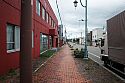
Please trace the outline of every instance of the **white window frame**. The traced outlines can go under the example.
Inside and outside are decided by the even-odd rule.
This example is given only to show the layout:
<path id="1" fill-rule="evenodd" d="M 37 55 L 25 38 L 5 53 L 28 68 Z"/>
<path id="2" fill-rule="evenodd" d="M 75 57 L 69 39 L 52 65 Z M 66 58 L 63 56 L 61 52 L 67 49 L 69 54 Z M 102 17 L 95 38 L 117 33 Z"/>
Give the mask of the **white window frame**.
<path id="1" fill-rule="evenodd" d="M 41 7 L 40 5 L 41 5 L 39 0 L 36 0 L 36 12 L 40 17 L 40 13 Z"/>
<path id="2" fill-rule="evenodd" d="M 16 51 L 20 51 L 20 30 L 19 26 L 15 26 L 15 49 Z"/>
<path id="3" fill-rule="evenodd" d="M 19 26 L 13 25 L 13 24 L 7 24 L 7 28 L 6 29 L 8 28 L 8 26 L 12 26 L 14 29 L 13 30 L 14 30 L 14 33 L 13 34 L 14 34 L 14 42 L 8 42 L 8 40 L 6 40 L 6 46 L 8 43 L 14 43 L 14 48 L 9 50 L 9 49 L 7 49 L 7 53 L 16 52 L 16 51 L 20 51 L 20 29 Z M 7 35 L 7 38 L 8 38 L 8 35 Z M 5 33 L 8 34 L 7 32 Z M 7 45 L 6 48 L 7 48 Z M 7 31 L 7 30 L 6 30 Z"/>
<path id="4" fill-rule="evenodd" d="M 46 19 L 46 12 L 44 7 L 42 5 L 42 17 L 45 21 Z"/>
<path id="5" fill-rule="evenodd" d="M 46 14 L 46 22 L 49 23 L 49 15 L 47 11 Z"/>
<path id="6" fill-rule="evenodd" d="M 52 19 L 51 21 L 52 17 L 50 15 L 49 19 L 49 23 L 51 26 Z"/>
<path id="7" fill-rule="evenodd" d="M 20 27 L 12 24 L 7 24 L 7 26 L 9 25 L 9 26 L 13 26 L 14 29 L 14 42 L 7 42 L 7 43 L 14 43 L 14 49 L 11 49 L 11 50 L 7 50 L 7 53 L 12 53 L 12 52 L 20 51 Z M 34 32 L 32 31 L 32 48 L 34 47 Z M 8 27 L 7 27 L 8 28 Z M 7 46 L 6 46 L 7 47 Z"/>
<path id="8" fill-rule="evenodd" d="M 53 19 L 51 19 L 51 25 L 53 28 Z"/>
<path id="9" fill-rule="evenodd" d="M 34 48 L 34 32 L 32 30 L 32 48 Z"/>
<path id="10" fill-rule="evenodd" d="M 14 37 L 15 32 L 14 34 L 15 31 L 14 26 L 10 24 L 7 24 L 6 31 L 6 36 L 7 34 L 6 39 L 7 46 L 6 47 L 8 51 L 13 51 L 15 47 L 15 45 L 13 49 L 8 49 L 7 45 L 8 47 L 8 44 L 14 43 L 12 44 L 15 44 Z M 11 27 L 13 31 L 12 36 L 13 34 L 13 40 L 12 38 L 13 42 L 8 41 L 9 37 L 8 37 L 10 34 L 8 32 L 9 27 Z"/>
<path id="11" fill-rule="evenodd" d="M 54 28 L 56 28 L 55 21 L 54 23 Z"/>

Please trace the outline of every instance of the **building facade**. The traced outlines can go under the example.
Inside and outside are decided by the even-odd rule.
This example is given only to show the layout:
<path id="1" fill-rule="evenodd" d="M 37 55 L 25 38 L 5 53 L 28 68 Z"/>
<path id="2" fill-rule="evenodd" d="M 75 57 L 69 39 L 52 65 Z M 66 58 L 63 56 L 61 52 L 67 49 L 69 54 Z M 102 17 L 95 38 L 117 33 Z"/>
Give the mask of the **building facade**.
<path id="1" fill-rule="evenodd" d="M 92 46 L 92 32 L 91 30 L 88 34 L 87 32 L 87 45 Z"/>
<path id="2" fill-rule="evenodd" d="M 21 27 L 20 23 L 21 15 L 21 0 L 0 0 L 0 12 L 1 10 L 0 17 L 0 67 L 1 65 L 0 71 L 0 75 L 5 73 L 9 71 L 11 69 L 20 67 L 19 66 L 20 46 L 20 29 Z M 55 47 L 57 47 L 58 37 L 58 21 L 48 1 L 49 0 L 33 0 L 32 11 L 32 57 L 35 58 L 39 57 L 41 52 L 43 52 L 48 49 Z"/>
<path id="3" fill-rule="evenodd" d="M 104 32 L 103 28 L 96 28 L 92 30 L 92 44 L 93 46 L 97 46 L 98 41 L 99 43 L 100 38 L 103 38 L 103 34 Z"/>
<path id="4" fill-rule="evenodd" d="M 79 44 L 83 45 L 84 43 L 84 37 L 79 37 Z"/>

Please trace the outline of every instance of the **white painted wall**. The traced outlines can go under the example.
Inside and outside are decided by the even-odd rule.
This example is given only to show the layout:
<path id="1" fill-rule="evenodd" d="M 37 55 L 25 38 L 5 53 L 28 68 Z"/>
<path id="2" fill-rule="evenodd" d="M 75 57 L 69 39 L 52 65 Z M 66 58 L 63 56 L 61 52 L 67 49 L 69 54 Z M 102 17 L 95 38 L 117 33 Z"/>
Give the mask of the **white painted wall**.
<path id="1" fill-rule="evenodd" d="M 92 42 L 94 43 L 92 43 L 95 47 L 95 40 L 98 40 L 99 38 L 103 38 L 103 32 L 104 32 L 103 28 L 96 28 L 92 30 Z"/>
<path id="2" fill-rule="evenodd" d="M 79 44 L 84 44 L 84 38 L 82 37 L 78 38 L 80 39 L 79 42 Z"/>

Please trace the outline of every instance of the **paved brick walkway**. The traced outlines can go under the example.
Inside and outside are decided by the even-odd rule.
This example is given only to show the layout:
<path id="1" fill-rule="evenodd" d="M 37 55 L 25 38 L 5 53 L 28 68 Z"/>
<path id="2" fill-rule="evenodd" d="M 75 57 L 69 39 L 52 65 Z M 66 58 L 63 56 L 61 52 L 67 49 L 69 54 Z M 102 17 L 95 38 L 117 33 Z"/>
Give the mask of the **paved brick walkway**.
<path id="1" fill-rule="evenodd" d="M 41 68 L 36 74 L 34 77 L 34 83 L 89 83 L 88 81 L 84 79 L 83 75 L 80 74 L 80 72 L 78 72 L 78 70 L 75 64 L 74 58 L 72 57 L 70 49 L 66 44 L 62 49 L 63 50 L 61 50 L 51 59 L 43 66 Z"/>

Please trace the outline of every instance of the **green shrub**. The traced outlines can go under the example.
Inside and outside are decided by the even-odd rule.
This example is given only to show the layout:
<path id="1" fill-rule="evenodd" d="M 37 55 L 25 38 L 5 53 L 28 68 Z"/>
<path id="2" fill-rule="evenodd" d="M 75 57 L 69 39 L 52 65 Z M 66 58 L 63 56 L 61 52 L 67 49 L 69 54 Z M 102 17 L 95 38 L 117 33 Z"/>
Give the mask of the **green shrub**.
<path id="1" fill-rule="evenodd" d="M 17 75 L 17 74 L 16 70 L 12 69 L 10 69 L 8 75 L 11 76 Z"/>
<path id="2" fill-rule="evenodd" d="M 81 48 L 80 54 L 80 58 L 84 58 L 84 53 L 85 53 L 83 48 Z"/>
<path id="3" fill-rule="evenodd" d="M 75 58 L 83 58 L 84 52 L 84 50 L 82 49 L 79 51 L 77 47 L 74 51 L 74 54 Z"/>
<path id="4" fill-rule="evenodd" d="M 0 76 L 0 81 L 5 81 L 7 79 L 16 75 L 17 75 L 17 73 L 15 69 L 10 69 L 8 73 L 4 75 Z M 2 82 L 4 83 L 6 82 Z"/>
<path id="5" fill-rule="evenodd" d="M 56 51 L 54 50 L 47 50 L 47 51 L 41 54 L 40 57 L 42 58 L 45 57 L 43 58 L 48 58 L 53 55 Z"/>
<path id="6" fill-rule="evenodd" d="M 0 76 L 0 81 L 2 81 L 6 79 L 5 76 Z"/>
<path id="7" fill-rule="evenodd" d="M 80 51 L 79 51 L 77 47 L 74 51 L 75 58 L 76 57 L 78 57 Z"/>

